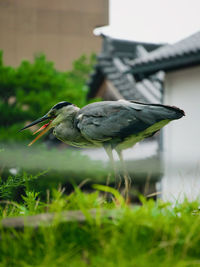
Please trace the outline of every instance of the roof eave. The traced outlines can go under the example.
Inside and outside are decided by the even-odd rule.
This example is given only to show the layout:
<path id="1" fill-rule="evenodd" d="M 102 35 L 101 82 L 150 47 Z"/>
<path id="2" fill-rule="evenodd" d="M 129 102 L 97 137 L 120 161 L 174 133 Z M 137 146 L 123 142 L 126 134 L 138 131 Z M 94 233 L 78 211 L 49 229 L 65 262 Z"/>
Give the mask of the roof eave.
<path id="1" fill-rule="evenodd" d="M 173 57 L 156 61 L 140 64 L 133 66 L 132 67 L 131 73 L 137 77 L 139 79 L 141 79 L 155 73 L 156 72 L 161 70 L 167 72 L 181 69 L 199 65 L 200 63 L 200 53 L 191 53 L 193 54 L 189 54 L 177 57 Z"/>

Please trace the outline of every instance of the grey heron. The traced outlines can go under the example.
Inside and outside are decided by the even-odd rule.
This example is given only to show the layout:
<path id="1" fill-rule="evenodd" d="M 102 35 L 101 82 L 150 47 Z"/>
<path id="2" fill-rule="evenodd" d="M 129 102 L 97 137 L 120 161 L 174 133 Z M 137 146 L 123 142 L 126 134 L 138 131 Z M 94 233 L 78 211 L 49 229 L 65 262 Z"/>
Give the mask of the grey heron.
<path id="1" fill-rule="evenodd" d="M 120 100 L 118 101 L 105 101 L 92 103 L 87 105 L 80 109 L 74 104 L 64 101 L 53 106 L 47 113 L 47 114 L 21 129 L 23 130 L 43 121 L 49 120 L 47 124 L 43 125 L 37 132 L 42 131 L 29 145 L 31 145 L 45 133 L 50 129 L 53 128 L 53 134 L 61 141 L 70 145 L 83 148 L 92 147 L 104 147 L 113 166 L 115 173 L 116 171 L 114 163 L 112 150 L 116 150 L 123 167 L 124 163 L 122 155 L 122 150 L 133 146 L 133 145 L 147 137 L 151 136 L 171 121 L 178 119 L 185 115 L 183 110 L 176 107 L 159 104 L 147 104 L 134 101 Z M 125 182 L 125 187 L 128 191 L 128 182 L 126 177 Z"/>

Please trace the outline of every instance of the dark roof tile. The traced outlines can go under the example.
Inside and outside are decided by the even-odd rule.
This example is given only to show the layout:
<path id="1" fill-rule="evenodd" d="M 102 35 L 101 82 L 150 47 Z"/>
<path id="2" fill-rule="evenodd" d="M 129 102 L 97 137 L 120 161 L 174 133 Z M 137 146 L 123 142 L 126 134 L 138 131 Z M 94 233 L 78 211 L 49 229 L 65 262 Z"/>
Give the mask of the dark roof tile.
<path id="1" fill-rule="evenodd" d="M 95 68 L 96 75 L 93 74 L 90 78 L 88 85 L 90 89 L 88 97 L 93 97 L 103 82 L 104 79 L 108 79 L 116 88 L 122 96 L 126 99 L 134 99 L 145 102 L 150 102 L 150 100 L 146 99 L 145 95 L 140 92 L 140 86 L 138 86 L 131 72 L 130 66 L 126 63 L 138 56 L 139 52 L 143 54 L 147 53 L 152 50 L 157 48 L 161 45 L 157 45 L 144 43 L 133 42 L 120 40 L 116 40 L 109 37 L 104 36 L 103 49 L 101 53 L 97 58 L 97 65 Z M 141 46 L 145 46 L 142 48 Z"/>
<path id="2" fill-rule="evenodd" d="M 170 66 L 174 68 L 174 64 L 178 67 L 180 68 L 181 64 L 184 66 L 183 67 L 188 64 L 196 63 L 197 60 L 200 64 L 200 32 L 198 32 L 174 44 L 168 45 L 166 45 L 155 50 L 151 52 L 143 57 L 134 59 L 128 61 L 129 66 L 132 68 L 134 74 L 138 73 L 136 71 L 145 73 L 145 68 L 139 69 L 140 65 L 142 67 L 149 65 L 150 69 L 154 72 L 159 70 L 159 64 L 156 63 L 162 62 L 162 68 L 160 65 L 160 69 L 165 70 L 171 69 L 170 68 Z M 192 61 L 190 56 L 196 55 L 194 54 L 198 55 L 198 58 L 197 58 Z M 169 64 L 164 65 L 165 61 L 169 61 L 170 60 Z M 184 60 L 182 63 L 181 61 L 182 57 Z M 155 68 L 153 69 L 154 65 L 152 64 L 156 64 Z M 187 59 L 188 56 L 188 61 Z"/>

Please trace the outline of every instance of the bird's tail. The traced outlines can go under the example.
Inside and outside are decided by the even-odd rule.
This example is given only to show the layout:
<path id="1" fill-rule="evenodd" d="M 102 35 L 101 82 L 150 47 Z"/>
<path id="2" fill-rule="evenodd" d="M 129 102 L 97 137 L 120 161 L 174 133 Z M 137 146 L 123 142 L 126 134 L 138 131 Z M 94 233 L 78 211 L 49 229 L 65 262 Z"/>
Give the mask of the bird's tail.
<path id="1" fill-rule="evenodd" d="M 138 106 L 142 105 L 143 107 L 145 106 L 147 107 L 143 109 L 151 113 L 156 113 L 158 117 L 163 117 L 166 119 L 174 120 L 179 119 L 184 116 L 185 116 L 185 112 L 181 109 L 175 106 L 166 105 L 160 104 L 151 104 L 143 103 L 131 100 L 131 101 L 128 102 L 139 104 Z"/>
<path id="2" fill-rule="evenodd" d="M 162 105 L 164 106 L 162 107 L 165 107 L 167 114 L 168 118 L 174 120 L 182 118 L 184 115 L 185 117 L 185 112 L 181 109 L 175 106 Z"/>

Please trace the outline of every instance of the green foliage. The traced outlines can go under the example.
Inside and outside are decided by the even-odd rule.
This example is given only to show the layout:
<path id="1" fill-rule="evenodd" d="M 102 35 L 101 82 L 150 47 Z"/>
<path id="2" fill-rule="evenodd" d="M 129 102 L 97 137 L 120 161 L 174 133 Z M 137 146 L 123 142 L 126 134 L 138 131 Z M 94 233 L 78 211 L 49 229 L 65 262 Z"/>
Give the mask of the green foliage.
<path id="1" fill-rule="evenodd" d="M 99 192 L 87 193 L 83 193 L 79 188 L 75 187 L 75 191 L 69 195 L 64 194 L 64 189 L 55 190 L 48 195 L 46 204 L 39 201 L 39 193 L 27 191 L 23 197 L 23 203 L 5 202 L 0 204 L 0 213 L 2 217 L 31 215 L 46 211 L 58 212 L 56 219 L 47 227 L 42 226 L 35 229 L 29 227 L 25 227 L 24 231 L 0 228 L 1 241 L 0 252 L 0 266 L 67 266 L 91 266 L 165 266 L 175 266 L 179 267 L 186 266 L 199 266 L 200 244 L 200 236 L 198 233 L 200 218 L 198 211 L 199 201 L 190 203 L 186 199 L 183 203 L 174 205 L 160 201 L 147 200 L 142 197 L 142 205 L 133 207 L 124 205 L 124 203 L 119 206 L 121 196 L 112 189 L 99 187 L 99 189 L 108 192 L 112 191 L 119 199 L 110 206 L 110 210 L 115 216 L 111 219 L 99 216 L 105 207 L 108 208 L 104 198 Z M 62 218 L 59 216 L 59 212 L 64 210 L 79 209 L 87 216 L 88 209 L 96 208 L 99 211 L 95 217 L 86 216 L 86 222 L 69 222 L 65 223 L 61 222 Z"/>
<path id="2" fill-rule="evenodd" d="M 28 138 L 30 138 L 30 134 L 28 130 L 26 134 L 16 136 L 16 129 L 20 129 L 24 125 L 25 121 L 33 120 L 44 114 L 56 103 L 64 100 L 75 104 L 81 107 L 86 104 L 86 96 L 88 88 L 84 85 L 95 61 L 95 56 L 93 55 L 88 58 L 84 55 L 74 62 L 73 67 L 71 71 L 59 71 L 55 69 L 53 62 L 49 62 L 43 54 L 36 56 L 33 63 L 26 60 L 24 61 L 16 68 L 4 65 L 3 60 L 3 54 L 1 51 L 0 56 L 0 108 L 1 112 L 0 123 L 0 140 L 17 140 Z"/>
<path id="3" fill-rule="evenodd" d="M 70 184 L 72 181 L 77 184 L 81 183 L 83 180 L 88 179 L 90 183 L 106 183 L 109 171 L 107 166 L 100 161 L 90 159 L 87 155 L 83 155 L 80 150 L 69 149 L 47 149 L 44 144 L 37 144 L 31 147 L 31 149 L 24 144 L 19 146 L 4 146 L 4 150 L 0 154 L 0 166 L 4 166 L 4 170 L 1 171 L 2 182 L 8 183 L 10 178 L 17 183 L 18 179 L 20 179 L 20 184 L 25 179 L 23 176 L 23 172 L 28 173 L 28 177 L 33 178 L 28 180 L 29 190 L 40 191 L 40 198 L 44 200 L 46 190 L 58 187 L 59 184 L 63 185 Z M 15 199 L 16 193 L 19 187 L 24 188 L 25 183 L 21 184 L 12 187 L 12 190 L 7 198 L 8 199 Z M 15 176 L 11 176 L 9 170 L 15 167 L 19 172 L 15 178 Z M 109 182 L 113 182 L 114 177 L 112 177 Z M 41 173 L 41 176 L 37 177 L 37 173 Z M 8 175 L 11 177 L 7 180 Z M 36 180 L 34 177 L 40 178 Z M 0 193 L 1 195 L 1 188 Z"/>
<path id="4" fill-rule="evenodd" d="M 9 175 L 5 182 L 1 178 L 0 181 L 0 198 L 3 199 L 13 199 L 13 197 L 15 194 L 15 192 L 19 190 L 19 187 L 28 187 L 30 181 L 33 181 L 37 179 L 42 176 L 45 172 L 40 173 L 36 175 L 26 175 L 28 174 L 24 172 L 23 174 L 19 174 L 15 176 Z"/>
<path id="5" fill-rule="evenodd" d="M 33 192 L 35 191 L 29 192 L 31 191 L 25 191 L 25 196 L 22 196 L 22 197 L 24 201 L 24 207 L 26 207 L 29 212 L 29 214 L 34 214 L 36 209 L 39 209 L 38 206 L 39 201 L 37 201 L 37 197 L 39 196 L 39 192 Z"/>
<path id="6" fill-rule="evenodd" d="M 26 216 L 35 215 L 39 213 L 52 212 L 56 213 L 55 218 L 48 226 L 41 226 L 36 229 L 27 226 L 21 231 L 0 227 L 1 244 L 0 249 L 0 266 L 53 266 L 70 266 L 145 266 L 181 266 L 199 266 L 200 242 L 200 236 L 198 232 L 200 222 L 199 201 L 189 202 L 185 199 L 182 203 L 177 203 L 174 205 L 159 200 L 156 202 L 152 200 L 148 200 L 142 196 L 140 198 L 141 202 L 141 206 L 128 206 L 119 192 L 107 186 L 95 185 L 93 186 L 100 191 L 94 191 L 90 193 L 85 193 L 81 191 L 79 187 L 75 186 L 73 192 L 67 195 L 64 189 L 60 187 L 47 192 L 46 202 L 40 200 L 40 193 L 35 191 L 30 191 L 28 183 L 25 183 L 25 190 L 19 203 L 7 200 L 0 201 L 0 217 L 3 218 L 17 216 Z M 84 222 L 73 221 L 63 223 L 61 212 L 67 210 L 81 210 L 86 218 Z M 107 203 L 105 196 L 100 192 L 112 193 L 114 200 L 112 203 Z M 100 215 L 105 209 L 112 214 L 112 219 Z M 95 217 L 90 216 L 89 210 L 94 208 L 98 211 Z M 30 178 L 25 175 L 24 181 Z M 7 184 L 15 183 L 10 180 Z M 8 187 L 4 187 L 4 191 Z"/>

